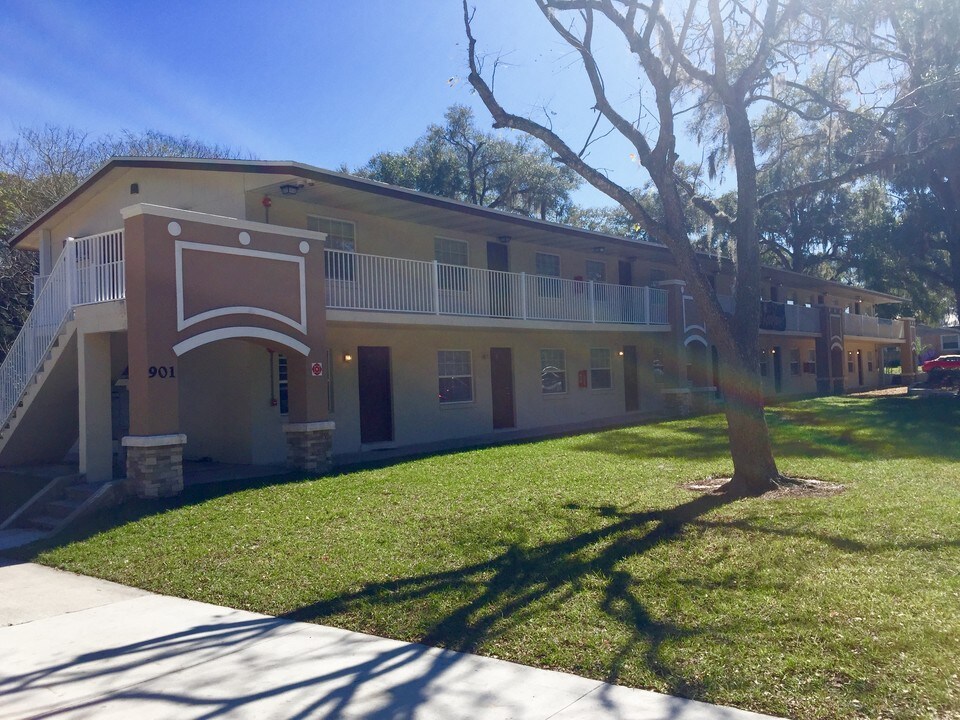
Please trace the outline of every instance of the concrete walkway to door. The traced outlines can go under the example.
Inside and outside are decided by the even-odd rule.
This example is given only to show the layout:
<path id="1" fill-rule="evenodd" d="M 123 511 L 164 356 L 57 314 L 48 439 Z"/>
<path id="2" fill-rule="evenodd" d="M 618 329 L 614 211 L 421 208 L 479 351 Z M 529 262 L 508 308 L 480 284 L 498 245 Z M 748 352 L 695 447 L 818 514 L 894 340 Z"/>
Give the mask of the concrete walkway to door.
<path id="1" fill-rule="evenodd" d="M 33 564 L 0 563 L 0 718 L 179 718 L 326 718 L 518 720 L 626 719 L 637 720 L 759 720 L 765 716 L 480 657 L 154 594 Z"/>

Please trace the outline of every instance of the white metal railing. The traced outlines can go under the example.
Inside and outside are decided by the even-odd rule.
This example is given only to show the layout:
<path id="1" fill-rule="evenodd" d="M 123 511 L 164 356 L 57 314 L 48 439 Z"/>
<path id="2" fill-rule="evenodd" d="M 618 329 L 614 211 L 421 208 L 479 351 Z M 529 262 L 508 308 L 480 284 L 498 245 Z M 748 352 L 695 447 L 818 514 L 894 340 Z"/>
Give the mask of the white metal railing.
<path id="1" fill-rule="evenodd" d="M 821 331 L 820 322 L 820 314 L 818 310 L 795 304 L 785 304 L 786 328 L 789 331 L 793 331 L 811 333 L 818 333 Z"/>
<path id="2" fill-rule="evenodd" d="M 482 269 L 436 262 L 418 261 L 333 250 L 325 250 L 326 302 L 328 308 L 535 320 L 567 321 L 593 323 L 667 324 L 667 292 L 662 290 Z"/>
<path id="3" fill-rule="evenodd" d="M 72 247 L 75 270 L 74 276 L 73 299 L 74 306 L 119 300 L 125 298 L 125 278 L 123 254 L 123 230 L 117 230 L 69 241 L 64 252 Z"/>
<path id="4" fill-rule="evenodd" d="M 904 340 L 904 327 L 902 321 L 850 313 L 843 313 L 843 325 L 845 334 L 867 337 L 872 337 L 895 340 Z"/>
<path id="5" fill-rule="evenodd" d="M 0 423 L 5 424 L 46 358 L 54 342 L 77 305 L 121 299 L 125 296 L 123 261 L 123 232 L 119 230 L 79 239 L 69 239 L 49 275 L 35 280 L 35 302 L 31 311 L 0 367 Z"/>
<path id="6" fill-rule="evenodd" d="M 42 289 L 50 275 L 34 275 L 33 284 L 33 303 L 36 303 Z"/>

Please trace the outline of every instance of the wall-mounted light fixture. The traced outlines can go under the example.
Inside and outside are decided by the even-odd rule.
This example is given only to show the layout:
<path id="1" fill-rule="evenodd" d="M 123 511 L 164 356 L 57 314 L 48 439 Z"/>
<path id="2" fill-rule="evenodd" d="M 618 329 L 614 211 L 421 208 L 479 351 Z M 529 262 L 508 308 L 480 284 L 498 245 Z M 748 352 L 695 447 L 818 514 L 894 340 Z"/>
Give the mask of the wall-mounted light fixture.
<path id="1" fill-rule="evenodd" d="M 497 236 L 498 243 L 499 242 L 502 244 L 509 244 L 512 238 L 508 235 Z"/>
<path id="2" fill-rule="evenodd" d="M 348 363 L 352 362 L 353 358 L 352 354 L 348 352 L 344 352 L 342 356 L 344 363 Z"/>
<path id="3" fill-rule="evenodd" d="M 285 196 L 292 196 L 297 194 L 300 189 L 300 185 L 290 184 L 284 184 L 279 187 L 281 194 Z"/>
<path id="4" fill-rule="evenodd" d="M 594 253 L 603 254 L 606 252 L 606 247 L 602 246 L 596 246 L 592 249 Z"/>

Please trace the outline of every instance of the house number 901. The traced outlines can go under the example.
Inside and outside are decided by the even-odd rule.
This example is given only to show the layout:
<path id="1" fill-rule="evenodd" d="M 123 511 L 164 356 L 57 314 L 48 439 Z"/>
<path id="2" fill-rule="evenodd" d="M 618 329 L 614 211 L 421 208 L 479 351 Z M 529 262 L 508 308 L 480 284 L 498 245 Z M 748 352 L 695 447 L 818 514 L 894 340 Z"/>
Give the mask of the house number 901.
<path id="1" fill-rule="evenodd" d="M 150 378 L 158 377 L 162 379 L 175 378 L 175 370 L 174 366 L 150 366 L 148 372 Z"/>

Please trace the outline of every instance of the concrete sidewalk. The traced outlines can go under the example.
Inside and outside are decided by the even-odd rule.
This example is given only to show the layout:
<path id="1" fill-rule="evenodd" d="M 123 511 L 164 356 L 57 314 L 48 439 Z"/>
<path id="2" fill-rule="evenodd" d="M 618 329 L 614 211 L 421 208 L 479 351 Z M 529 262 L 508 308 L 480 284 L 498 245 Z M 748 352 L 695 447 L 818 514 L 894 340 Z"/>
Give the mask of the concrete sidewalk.
<path id="1" fill-rule="evenodd" d="M 628 718 L 632 720 L 757 720 L 765 716 L 612 685 L 567 674 L 304 623 L 299 623 L 207 604 L 152 594 L 104 581 L 29 564 L 0 564 L 0 718 L 245 718 L 514 719 Z"/>

